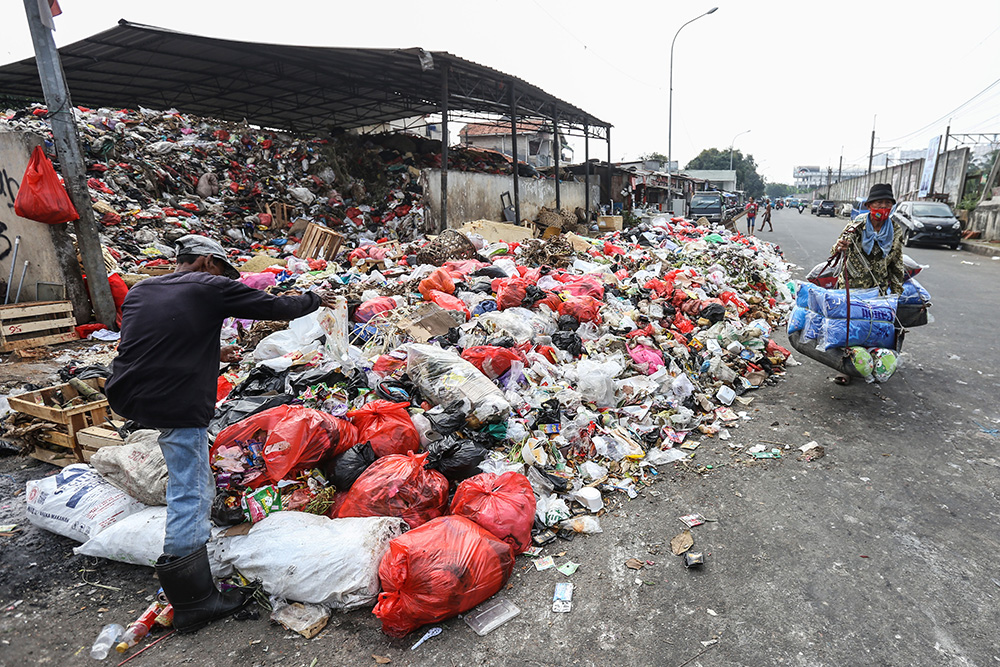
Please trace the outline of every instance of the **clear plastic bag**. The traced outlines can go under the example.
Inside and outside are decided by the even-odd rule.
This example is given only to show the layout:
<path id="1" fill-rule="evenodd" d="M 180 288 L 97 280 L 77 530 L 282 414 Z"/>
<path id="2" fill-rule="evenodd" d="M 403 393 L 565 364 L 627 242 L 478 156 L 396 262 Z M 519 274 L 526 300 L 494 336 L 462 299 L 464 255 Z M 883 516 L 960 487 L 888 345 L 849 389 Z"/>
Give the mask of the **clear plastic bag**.
<path id="1" fill-rule="evenodd" d="M 472 364 L 453 352 L 430 345 L 412 344 L 407 346 L 408 355 L 407 372 L 422 394 L 436 404 L 447 404 L 457 400 L 468 399 L 473 408 L 473 414 L 481 423 L 492 419 L 505 419 L 510 411 L 510 406 L 500 389 Z"/>

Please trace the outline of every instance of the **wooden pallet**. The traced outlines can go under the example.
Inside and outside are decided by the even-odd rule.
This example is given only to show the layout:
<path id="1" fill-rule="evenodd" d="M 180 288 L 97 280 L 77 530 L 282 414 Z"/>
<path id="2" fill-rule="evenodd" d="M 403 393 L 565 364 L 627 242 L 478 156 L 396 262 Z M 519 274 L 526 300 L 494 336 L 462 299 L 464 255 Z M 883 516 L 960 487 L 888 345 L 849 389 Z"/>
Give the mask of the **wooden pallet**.
<path id="1" fill-rule="evenodd" d="M 324 226 L 316 223 L 309 223 L 303 235 L 302 240 L 296 254 L 299 258 L 308 259 L 319 259 L 334 260 L 344 240 L 343 236 Z"/>
<path id="2" fill-rule="evenodd" d="M 79 340 L 74 328 L 76 324 L 70 301 L 50 301 L 0 306 L 0 352 L 9 352 L 14 350 Z"/>
<path id="3" fill-rule="evenodd" d="M 33 416 L 51 424 L 51 429 L 40 431 L 42 440 L 56 447 L 55 453 L 74 458 L 69 462 L 84 462 L 83 452 L 77 440 L 77 433 L 88 427 L 103 423 L 109 419 L 108 401 L 104 399 L 66 408 L 56 407 L 50 404 L 56 394 L 61 393 L 66 402 L 80 394 L 69 384 L 62 384 L 23 394 L 9 397 L 9 403 L 12 410 Z M 34 458 L 52 463 L 52 452 L 40 452 L 36 451 L 31 454 Z M 83 380 L 88 385 L 96 389 L 103 389 L 105 382 L 103 378 Z"/>

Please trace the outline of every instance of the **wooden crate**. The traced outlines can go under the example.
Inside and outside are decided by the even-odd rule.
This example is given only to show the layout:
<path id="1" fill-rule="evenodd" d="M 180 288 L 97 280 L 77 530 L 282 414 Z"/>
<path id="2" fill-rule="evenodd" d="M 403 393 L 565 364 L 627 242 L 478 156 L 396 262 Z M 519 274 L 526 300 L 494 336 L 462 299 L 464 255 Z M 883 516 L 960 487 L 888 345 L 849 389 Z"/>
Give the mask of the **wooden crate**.
<path id="1" fill-rule="evenodd" d="M 70 301 L 50 301 L 0 306 L 0 352 L 9 352 L 14 350 L 79 340 L 74 328 L 76 324 Z"/>
<path id="2" fill-rule="evenodd" d="M 296 254 L 300 258 L 334 260 L 344 240 L 343 236 L 324 226 L 316 223 L 309 223 L 303 235 L 302 240 Z"/>
<path id="3" fill-rule="evenodd" d="M 138 273 L 152 276 L 159 276 L 172 273 L 177 269 L 176 264 L 170 263 L 172 264 L 164 264 L 146 267 L 142 267 L 138 269 Z"/>
<path id="4" fill-rule="evenodd" d="M 76 461 L 85 461 L 83 453 L 77 441 L 77 433 L 88 427 L 103 423 L 109 419 L 108 401 L 105 399 L 67 408 L 54 407 L 45 403 L 59 391 L 67 401 L 79 395 L 77 391 L 69 384 L 62 384 L 23 394 L 9 397 L 9 403 L 12 410 L 30 415 L 52 424 L 52 428 L 42 432 L 41 440 L 60 448 L 55 451 L 61 454 L 63 449 L 71 452 Z M 94 389 L 103 389 L 105 382 L 103 378 L 95 378 L 83 381 Z M 49 454 L 32 455 L 36 458 L 46 461 Z"/>
<path id="5" fill-rule="evenodd" d="M 125 444 L 123 440 L 118 433 L 117 428 L 123 423 L 116 421 L 108 421 L 103 423 L 85 428 L 77 433 L 77 442 L 81 451 L 84 462 L 89 462 L 93 454 L 102 447 Z"/>

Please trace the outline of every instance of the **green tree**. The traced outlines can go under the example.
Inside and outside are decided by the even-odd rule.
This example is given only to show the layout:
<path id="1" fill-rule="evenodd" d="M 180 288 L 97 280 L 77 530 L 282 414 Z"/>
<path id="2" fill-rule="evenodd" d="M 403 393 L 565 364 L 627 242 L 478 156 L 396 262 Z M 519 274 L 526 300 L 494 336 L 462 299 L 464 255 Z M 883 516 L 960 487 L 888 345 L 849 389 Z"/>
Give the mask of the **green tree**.
<path id="1" fill-rule="evenodd" d="M 765 190 L 767 196 L 773 198 L 782 198 L 792 194 L 799 194 L 799 189 L 794 186 L 782 183 L 767 183 Z"/>
<path id="2" fill-rule="evenodd" d="M 737 173 L 737 184 L 740 189 L 746 191 L 749 195 L 760 199 L 765 193 L 765 180 L 757 172 L 757 166 L 752 155 L 743 155 L 741 151 L 734 151 L 732 160 L 733 168 Z M 713 148 L 704 150 L 695 158 L 688 163 L 685 169 L 723 170 L 730 170 L 730 151 Z"/>
<path id="3" fill-rule="evenodd" d="M 665 163 L 668 161 L 667 156 L 659 152 L 653 151 L 654 152 L 647 153 L 640 156 L 639 159 L 644 161 L 647 160 L 656 160 Z"/>

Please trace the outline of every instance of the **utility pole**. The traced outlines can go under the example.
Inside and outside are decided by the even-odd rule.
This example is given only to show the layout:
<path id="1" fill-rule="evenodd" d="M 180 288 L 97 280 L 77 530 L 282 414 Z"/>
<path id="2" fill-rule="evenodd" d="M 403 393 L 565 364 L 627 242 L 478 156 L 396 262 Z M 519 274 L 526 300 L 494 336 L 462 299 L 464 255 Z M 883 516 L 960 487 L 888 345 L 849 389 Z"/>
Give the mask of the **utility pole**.
<path id="1" fill-rule="evenodd" d="M 827 183 L 827 197 L 828 199 L 832 198 L 831 193 L 832 167 L 828 166 Z"/>
<path id="2" fill-rule="evenodd" d="M 839 161 L 838 172 L 837 183 L 841 182 L 842 170 L 843 154 L 841 153 Z"/>
<path id="3" fill-rule="evenodd" d="M 867 172 L 867 176 L 869 180 L 871 175 L 872 169 L 873 155 L 875 136 L 875 130 L 873 129 L 871 134 L 870 149 L 869 160 Z"/>
<path id="4" fill-rule="evenodd" d="M 41 11 L 49 11 L 47 2 L 41 3 L 37 0 L 23 0 L 36 57 L 36 62 L 47 108 L 57 155 L 68 194 L 80 217 L 74 224 L 78 247 L 87 277 L 94 311 L 98 321 L 111 328 L 115 325 L 116 311 L 111 293 L 87 183 L 83 160 L 73 112 L 73 107 L 58 52 L 50 29 L 43 24 Z M 73 280 L 66 274 L 68 291 L 72 297 Z M 75 307 L 75 313 L 80 320 L 81 314 Z M 64 273 L 70 267 L 63 265 Z"/>

